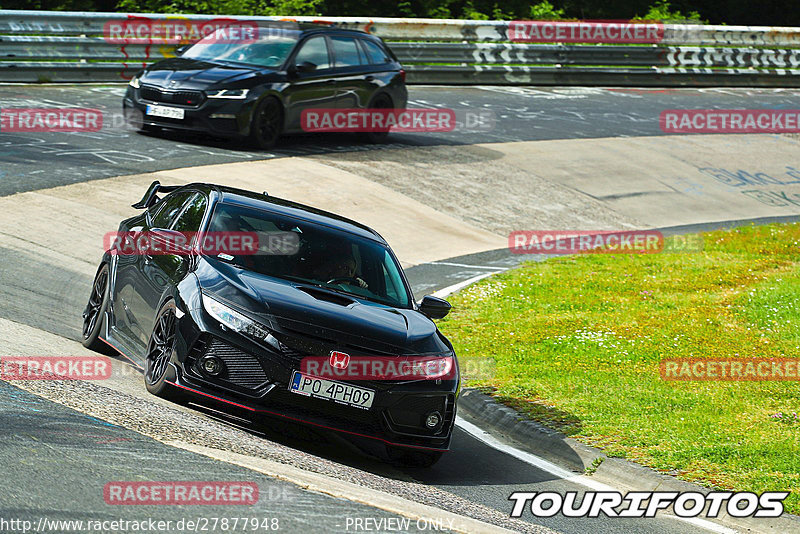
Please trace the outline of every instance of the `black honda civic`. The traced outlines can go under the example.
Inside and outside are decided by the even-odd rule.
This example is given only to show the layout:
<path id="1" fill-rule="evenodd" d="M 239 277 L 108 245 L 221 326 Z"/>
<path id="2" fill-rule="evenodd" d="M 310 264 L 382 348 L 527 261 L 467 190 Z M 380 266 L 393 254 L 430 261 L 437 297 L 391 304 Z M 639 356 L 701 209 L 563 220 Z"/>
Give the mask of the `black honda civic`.
<path id="1" fill-rule="evenodd" d="M 153 394 L 178 401 L 196 399 L 271 420 L 278 419 L 340 432 L 356 441 L 377 445 L 392 460 L 416 466 L 431 466 L 450 445 L 460 384 L 458 365 L 452 344 L 440 333 L 432 320 L 446 316 L 451 305 L 431 295 L 416 303 L 403 270 L 385 240 L 372 229 L 340 216 L 269 195 L 209 184 L 166 186 L 154 182 L 134 207 L 145 211 L 121 223 L 117 232 L 110 233 L 83 317 L 84 345 L 97 351 L 111 347 L 143 370 L 146 388 Z"/>
<path id="2" fill-rule="evenodd" d="M 193 45 L 179 50 L 179 56 L 157 62 L 147 67 L 132 78 L 123 100 L 125 115 L 141 129 L 151 131 L 164 128 L 205 132 L 222 137 L 246 139 L 259 148 L 270 148 L 281 134 L 303 132 L 302 115 L 306 109 L 405 109 L 407 101 L 404 69 L 392 52 L 380 38 L 360 31 L 294 24 L 292 28 L 259 27 L 254 36 L 232 40 L 220 38 L 213 32 Z M 370 142 L 384 141 L 389 131 L 375 131 L 366 134 Z"/>

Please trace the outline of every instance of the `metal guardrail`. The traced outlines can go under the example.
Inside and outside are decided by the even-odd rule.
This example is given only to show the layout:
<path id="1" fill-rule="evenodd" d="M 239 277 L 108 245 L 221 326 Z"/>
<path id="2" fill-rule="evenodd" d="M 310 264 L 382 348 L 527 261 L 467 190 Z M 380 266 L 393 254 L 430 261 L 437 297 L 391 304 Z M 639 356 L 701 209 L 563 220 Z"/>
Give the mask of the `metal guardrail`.
<path id="1" fill-rule="evenodd" d="M 657 44 L 539 44 L 511 42 L 524 22 L 328 17 L 292 17 L 291 21 L 325 23 L 339 27 L 366 31 L 384 38 L 407 68 L 409 83 L 478 84 L 566 84 L 664 86 L 800 86 L 800 28 L 678 25 L 662 25 Z M 125 81 L 145 65 L 175 55 L 176 45 L 161 42 L 115 43 L 104 34 L 107 23 L 123 21 L 207 21 L 234 20 L 216 16 L 53 12 L 0 10 L 0 82 L 85 82 Z M 288 20 L 281 17 L 235 17 L 236 21 L 271 22 Z"/>

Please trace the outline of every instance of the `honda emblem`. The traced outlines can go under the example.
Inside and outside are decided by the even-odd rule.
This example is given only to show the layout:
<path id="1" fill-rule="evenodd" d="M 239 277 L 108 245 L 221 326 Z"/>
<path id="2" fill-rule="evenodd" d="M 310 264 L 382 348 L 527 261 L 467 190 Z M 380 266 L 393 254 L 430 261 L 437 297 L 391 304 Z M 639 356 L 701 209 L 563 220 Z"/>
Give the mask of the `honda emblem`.
<path id="1" fill-rule="evenodd" d="M 340 352 L 335 351 L 331 351 L 329 359 L 330 366 L 334 368 L 342 369 L 346 369 L 349 365 L 350 357 L 348 354 Z"/>

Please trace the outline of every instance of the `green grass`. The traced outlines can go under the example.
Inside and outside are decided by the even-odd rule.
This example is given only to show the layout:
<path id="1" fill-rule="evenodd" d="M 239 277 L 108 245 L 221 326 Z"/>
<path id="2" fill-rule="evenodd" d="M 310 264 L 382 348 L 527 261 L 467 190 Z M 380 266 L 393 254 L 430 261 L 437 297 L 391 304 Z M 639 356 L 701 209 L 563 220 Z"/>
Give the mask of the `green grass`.
<path id="1" fill-rule="evenodd" d="M 785 503 L 787 512 L 800 513 L 800 424 L 792 414 L 800 411 L 800 382 L 701 382 L 665 381 L 660 378 L 659 363 L 664 358 L 697 357 L 703 358 L 800 357 L 800 224 L 745 227 L 703 234 L 704 252 L 637 255 L 586 254 L 532 263 L 485 280 L 453 296 L 454 311 L 438 325 L 455 345 L 467 384 L 491 391 L 499 400 L 542 422 L 584 442 L 603 448 L 609 455 L 623 457 L 691 481 L 718 488 L 755 491 L 792 491 Z"/>

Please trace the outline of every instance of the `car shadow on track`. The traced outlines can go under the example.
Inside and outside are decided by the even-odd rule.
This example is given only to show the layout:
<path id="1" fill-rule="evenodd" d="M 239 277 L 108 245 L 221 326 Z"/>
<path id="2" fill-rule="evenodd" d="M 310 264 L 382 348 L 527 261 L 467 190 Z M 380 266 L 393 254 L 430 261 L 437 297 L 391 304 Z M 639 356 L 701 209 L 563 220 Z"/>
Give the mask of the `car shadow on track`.
<path id="1" fill-rule="evenodd" d="M 535 484 L 558 479 L 554 475 L 536 468 L 499 450 L 493 448 L 459 428 L 455 428 L 451 449 L 434 466 L 427 468 L 411 468 L 392 463 L 382 454 L 383 446 L 380 442 L 366 441 L 354 441 L 335 432 L 299 424 L 270 416 L 256 418 L 250 413 L 221 406 L 211 400 L 193 398 L 183 405 L 220 423 L 237 428 L 264 439 L 295 449 L 302 454 L 309 454 L 375 475 L 397 480 L 418 482 L 440 486 L 479 486 L 519 484 Z"/>
<path id="2" fill-rule="evenodd" d="M 344 152 L 376 151 L 386 148 L 397 148 L 430 145 L 461 145 L 466 143 L 441 136 L 428 134 L 390 134 L 385 143 L 371 143 L 365 140 L 362 134 L 354 133 L 313 133 L 285 135 L 280 138 L 274 148 L 267 150 L 260 150 L 250 146 L 246 140 L 215 137 L 199 133 L 165 129 L 153 132 L 133 131 L 146 138 L 167 140 L 202 147 L 260 154 L 268 153 L 276 157 Z"/>

